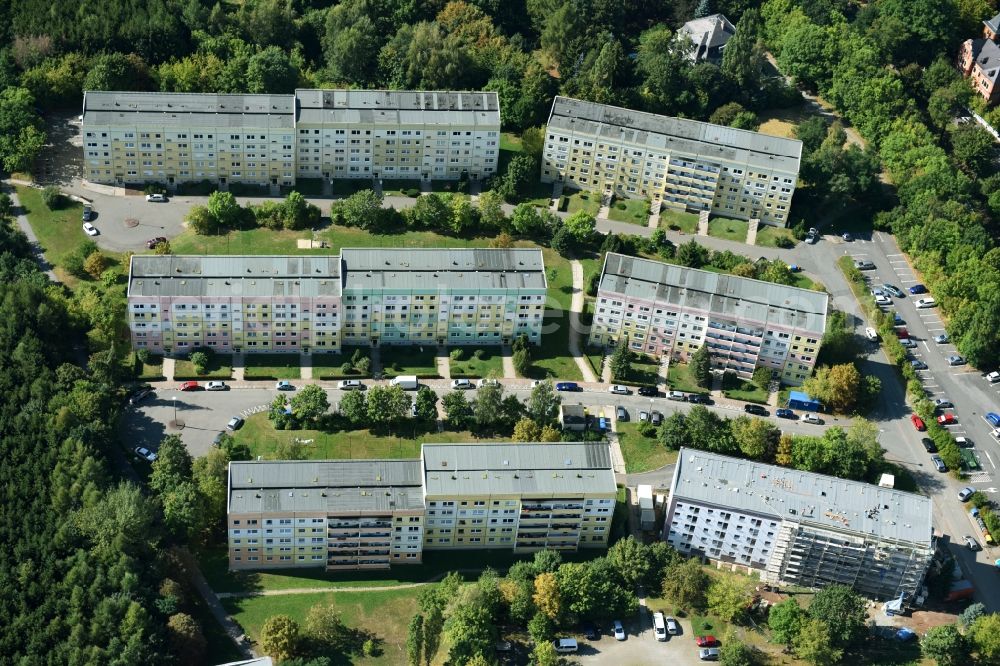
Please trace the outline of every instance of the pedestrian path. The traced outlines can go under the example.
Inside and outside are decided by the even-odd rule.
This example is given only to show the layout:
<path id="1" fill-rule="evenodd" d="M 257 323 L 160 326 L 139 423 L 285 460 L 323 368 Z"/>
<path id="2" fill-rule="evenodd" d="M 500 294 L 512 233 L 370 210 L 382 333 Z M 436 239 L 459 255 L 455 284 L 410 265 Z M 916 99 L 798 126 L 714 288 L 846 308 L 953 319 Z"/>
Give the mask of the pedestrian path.
<path id="1" fill-rule="evenodd" d="M 450 379 L 450 359 L 446 347 L 438 347 L 435 358 L 436 364 L 436 369 L 439 376 L 444 379 Z"/>
<path id="2" fill-rule="evenodd" d="M 601 373 L 601 381 L 605 383 L 612 383 L 612 375 L 609 360 L 607 355 L 605 355 L 602 360 Z"/>
<path id="3" fill-rule="evenodd" d="M 588 362 L 581 352 L 579 339 L 582 331 L 582 325 L 580 321 L 580 315 L 583 311 L 584 299 L 584 276 L 582 264 L 577 260 L 571 260 L 573 290 L 571 304 L 571 310 L 569 318 L 569 351 L 581 372 L 585 382 L 597 383 L 598 379 L 590 367 Z"/>
<path id="4" fill-rule="evenodd" d="M 175 359 L 171 357 L 163 357 L 162 369 L 163 375 L 166 381 L 172 382 L 174 381 L 175 367 Z"/>
<path id="5" fill-rule="evenodd" d="M 510 346 L 503 346 L 502 351 L 503 377 L 506 379 L 516 379 L 517 375 L 512 358 L 512 350 Z"/>
<path id="6" fill-rule="evenodd" d="M 241 382 L 244 381 L 245 375 L 245 356 L 241 353 L 233 354 L 233 380 Z M 166 365 L 166 358 L 164 361 L 164 368 Z"/>
<path id="7" fill-rule="evenodd" d="M 186 548 L 176 548 L 175 552 L 183 563 L 191 581 L 215 618 L 244 657 L 251 659 L 257 656 L 249 647 L 249 643 L 241 627 L 224 609 L 217 594 L 209 586 L 200 569 L 196 560 Z"/>
<path id="8" fill-rule="evenodd" d="M 300 376 L 302 379 L 311 380 L 313 377 L 313 373 L 312 358 L 311 354 L 300 354 Z"/>

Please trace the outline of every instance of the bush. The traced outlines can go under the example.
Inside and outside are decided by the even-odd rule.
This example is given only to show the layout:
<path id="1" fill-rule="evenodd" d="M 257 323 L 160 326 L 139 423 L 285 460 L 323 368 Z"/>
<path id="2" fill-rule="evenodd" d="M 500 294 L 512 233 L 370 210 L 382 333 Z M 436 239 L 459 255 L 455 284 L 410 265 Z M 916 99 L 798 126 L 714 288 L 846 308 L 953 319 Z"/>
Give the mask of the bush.
<path id="1" fill-rule="evenodd" d="M 344 374 L 348 374 L 352 373 L 354 369 L 352 364 L 349 362 L 344 362 L 340 367 L 341 372 Z"/>
<path id="2" fill-rule="evenodd" d="M 485 352 L 482 348 L 478 348 L 474 351 L 473 355 L 475 359 L 480 360 L 485 356 Z"/>
<path id="3" fill-rule="evenodd" d="M 143 190 L 144 194 L 160 194 L 167 195 L 167 188 L 165 184 L 159 183 L 147 183 Z"/>
<path id="4" fill-rule="evenodd" d="M 42 190 L 42 199 L 46 206 L 51 210 L 56 210 L 62 208 L 65 203 L 65 198 L 58 187 L 50 185 L 46 187 Z"/>
<path id="5" fill-rule="evenodd" d="M 136 352 L 136 356 L 140 363 L 148 364 L 151 356 L 150 351 L 146 348 L 141 348 Z"/>
<path id="6" fill-rule="evenodd" d="M 382 649 L 377 639 L 368 639 L 363 642 L 362 651 L 365 657 L 376 657 L 382 654 Z"/>
<path id="7" fill-rule="evenodd" d="M 456 348 L 450 352 L 449 356 L 452 361 L 461 361 L 464 356 L 464 350 L 460 348 Z"/>
<path id="8" fill-rule="evenodd" d="M 790 249 L 795 247 L 795 242 L 791 239 L 785 236 L 780 236 L 775 240 L 775 244 L 778 248 L 785 249 Z"/>
<path id="9" fill-rule="evenodd" d="M 627 206 L 625 202 L 620 202 L 614 205 L 619 210 L 627 210 Z"/>
<path id="10" fill-rule="evenodd" d="M 191 354 L 190 359 L 195 369 L 196 373 L 200 375 L 205 374 L 209 361 L 208 353 L 197 351 Z"/>
<path id="11" fill-rule="evenodd" d="M 656 428 L 648 421 L 641 421 L 638 426 L 637 430 L 639 434 L 645 437 L 654 437 L 656 434 Z"/>
<path id="12" fill-rule="evenodd" d="M 420 190 L 417 188 L 407 188 L 404 192 L 405 195 L 412 198 L 416 198 L 420 196 Z"/>

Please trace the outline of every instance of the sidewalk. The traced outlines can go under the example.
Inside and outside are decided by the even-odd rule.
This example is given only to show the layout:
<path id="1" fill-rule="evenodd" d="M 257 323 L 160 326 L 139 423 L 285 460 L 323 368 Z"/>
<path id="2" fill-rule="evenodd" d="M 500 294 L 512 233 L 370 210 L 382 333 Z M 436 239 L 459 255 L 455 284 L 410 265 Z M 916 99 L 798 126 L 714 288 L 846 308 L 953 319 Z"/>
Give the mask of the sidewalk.
<path id="1" fill-rule="evenodd" d="M 252 650 L 241 626 L 227 614 L 218 597 L 208 584 L 192 554 L 185 548 L 176 548 L 175 552 L 185 565 L 191 581 L 215 618 L 239 650 L 248 660 L 257 656 Z"/>
<path id="2" fill-rule="evenodd" d="M 596 383 L 598 379 L 593 372 L 587 360 L 581 353 L 579 336 L 582 330 L 580 319 L 584 304 L 584 289 L 583 265 L 577 260 L 571 260 L 573 291 L 569 318 L 570 322 L 569 333 L 569 351 L 581 372 L 585 382 Z"/>
<path id="3" fill-rule="evenodd" d="M 502 346 L 503 379 L 516 379 L 517 375 L 512 358 L 512 350 L 510 346 Z"/>

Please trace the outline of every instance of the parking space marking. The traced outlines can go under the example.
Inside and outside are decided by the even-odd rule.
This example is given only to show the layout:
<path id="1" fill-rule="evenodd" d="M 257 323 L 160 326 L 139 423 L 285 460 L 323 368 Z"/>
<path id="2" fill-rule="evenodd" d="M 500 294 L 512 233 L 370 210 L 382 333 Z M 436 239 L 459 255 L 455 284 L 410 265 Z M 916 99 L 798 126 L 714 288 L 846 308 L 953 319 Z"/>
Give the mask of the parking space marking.
<path id="1" fill-rule="evenodd" d="M 919 281 L 915 279 L 911 280 L 901 280 L 901 282 L 906 283 L 916 283 Z"/>
<path id="2" fill-rule="evenodd" d="M 899 257 L 906 256 L 902 253 L 896 253 L 892 254 L 886 254 L 887 257 Z"/>
<path id="3" fill-rule="evenodd" d="M 994 470 L 997 468 L 988 452 L 984 450 L 983 452 L 986 456 L 991 466 Z"/>

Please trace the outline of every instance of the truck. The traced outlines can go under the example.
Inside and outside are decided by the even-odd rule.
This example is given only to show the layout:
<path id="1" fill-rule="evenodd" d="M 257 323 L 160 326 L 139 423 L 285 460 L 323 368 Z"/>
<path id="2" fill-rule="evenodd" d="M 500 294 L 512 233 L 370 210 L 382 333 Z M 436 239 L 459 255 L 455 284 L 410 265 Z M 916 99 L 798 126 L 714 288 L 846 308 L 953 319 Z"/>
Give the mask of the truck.
<path id="1" fill-rule="evenodd" d="M 638 485 L 637 490 L 638 502 L 640 510 L 640 529 L 645 530 L 653 530 L 655 527 L 655 510 L 652 489 L 652 485 Z"/>
<path id="2" fill-rule="evenodd" d="M 393 378 L 389 383 L 393 386 L 398 386 L 405 390 L 417 390 L 419 387 L 418 377 L 414 375 L 401 375 Z"/>

